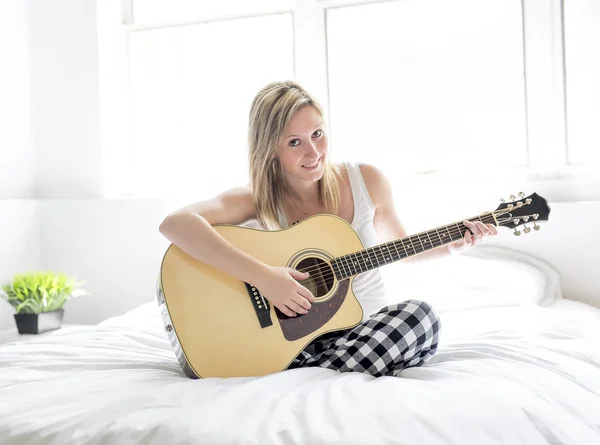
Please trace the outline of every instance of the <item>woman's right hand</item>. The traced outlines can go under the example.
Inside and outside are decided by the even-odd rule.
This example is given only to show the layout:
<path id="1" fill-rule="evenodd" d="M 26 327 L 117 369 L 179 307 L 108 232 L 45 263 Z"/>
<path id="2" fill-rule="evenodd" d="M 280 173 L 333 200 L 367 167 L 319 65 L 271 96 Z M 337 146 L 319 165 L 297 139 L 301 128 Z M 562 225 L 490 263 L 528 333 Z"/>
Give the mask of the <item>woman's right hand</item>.
<path id="1" fill-rule="evenodd" d="M 266 273 L 258 279 L 255 285 L 260 291 L 262 295 L 266 298 L 283 313 L 288 316 L 294 317 L 298 314 L 306 314 L 315 300 L 313 294 L 306 288 L 300 284 L 297 280 L 305 280 L 310 275 L 288 267 L 283 267 L 269 266 Z"/>

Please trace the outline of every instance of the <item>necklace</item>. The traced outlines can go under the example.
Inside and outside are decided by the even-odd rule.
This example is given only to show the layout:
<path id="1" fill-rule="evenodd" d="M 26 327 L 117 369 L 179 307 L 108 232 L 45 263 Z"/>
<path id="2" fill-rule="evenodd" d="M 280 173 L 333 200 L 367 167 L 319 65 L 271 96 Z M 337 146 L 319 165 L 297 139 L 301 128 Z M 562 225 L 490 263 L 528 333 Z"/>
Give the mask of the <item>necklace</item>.
<path id="1" fill-rule="evenodd" d="M 312 212 L 308 211 L 306 211 L 306 212 L 299 207 L 296 203 L 295 200 L 290 197 L 290 200 L 295 209 L 301 213 L 303 214 L 302 218 L 298 219 L 291 224 L 294 225 L 298 223 L 308 215 Z"/>
<path id="2" fill-rule="evenodd" d="M 290 198 L 290 200 L 295 208 L 301 213 L 305 216 L 309 214 L 310 212 L 308 211 L 306 212 L 299 207 L 296 203 L 294 199 Z"/>

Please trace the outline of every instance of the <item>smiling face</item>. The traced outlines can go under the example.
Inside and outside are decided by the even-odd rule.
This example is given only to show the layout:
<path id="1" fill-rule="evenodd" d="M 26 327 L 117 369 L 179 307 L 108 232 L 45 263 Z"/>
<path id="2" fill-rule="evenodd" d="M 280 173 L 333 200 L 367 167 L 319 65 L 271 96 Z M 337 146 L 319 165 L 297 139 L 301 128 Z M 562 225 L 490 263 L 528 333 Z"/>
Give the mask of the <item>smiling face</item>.
<path id="1" fill-rule="evenodd" d="M 304 106 L 291 118 L 283 133 L 283 138 L 278 147 L 275 155 L 279 160 L 287 180 L 292 186 L 296 185 L 302 188 L 311 183 L 315 183 L 321 179 L 323 175 L 328 145 L 322 118 L 318 111 L 313 106 Z"/>

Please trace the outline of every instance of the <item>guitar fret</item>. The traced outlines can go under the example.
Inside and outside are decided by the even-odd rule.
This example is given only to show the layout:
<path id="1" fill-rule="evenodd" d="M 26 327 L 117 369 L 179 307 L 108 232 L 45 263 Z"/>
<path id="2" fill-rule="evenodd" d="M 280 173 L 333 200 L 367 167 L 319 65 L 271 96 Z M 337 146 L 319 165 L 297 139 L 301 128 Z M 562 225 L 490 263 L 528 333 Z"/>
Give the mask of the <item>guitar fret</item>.
<path id="1" fill-rule="evenodd" d="M 356 252 L 356 256 L 360 267 L 361 273 L 365 271 L 367 269 L 363 270 L 365 267 L 364 259 L 363 256 L 362 251 L 358 251 L 360 252 Z"/>
<path id="2" fill-rule="evenodd" d="M 386 255 L 383 249 L 384 246 L 380 245 L 379 248 L 380 252 L 381 252 L 384 265 L 387 264 L 388 264 L 388 259 L 387 261 Z"/>
<path id="3" fill-rule="evenodd" d="M 360 261 L 357 256 L 357 253 L 353 253 L 352 255 L 354 256 L 354 261 L 355 269 L 358 265 L 358 273 L 362 273 L 363 272 L 361 267 Z"/>
<path id="4" fill-rule="evenodd" d="M 425 232 L 425 233 L 427 236 L 431 247 L 432 247 L 433 249 L 434 245 L 429 235 L 429 232 Z"/>
<path id="5" fill-rule="evenodd" d="M 367 250 L 363 251 L 366 253 L 367 259 L 369 265 L 369 269 L 374 269 L 375 267 L 371 258 L 370 252 Z"/>
<path id="6" fill-rule="evenodd" d="M 341 279 L 341 275 L 339 274 L 339 270 L 335 270 L 338 269 L 337 264 L 337 259 L 333 259 L 331 262 L 331 266 L 335 276 L 338 280 Z"/>
<path id="7" fill-rule="evenodd" d="M 387 264 L 387 262 L 385 254 L 383 250 L 383 249 L 382 245 L 379 245 L 378 247 L 381 254 L 382 263 L 385 265 Z"/>
<path id="8" fill-rule="evenodd" d="M 371 263 L 369 260 L 369 256 L 367 254 L 367 259 L 365 262 L 365 251 L 363 250 L 361 250 L 360 255 L 362 257 L 363 263 L 365 266 L 365 271 L 369 270 L 371 267 Z M 367 263 L 368 260 L 369 262 Z"/>
<path id="9" fill-rule="evenodd" d="M 403 241 L 401 239 L 400 242 L 403 248 L 407 258 L 411 255 L 408 254 L 408 251 L 407 251 Z"/>
<path id="10" fill-rule="evenodd" d="M 350 256 L 352 261 L 355 272 L 357 274 L 361 273 L 362 271 L 360 268 L 360 263 L 357 263 L 357 260 L 356 253 L 352 253 Z"/>
<path id="11" fill-rule="evenodd" d="M 454 241 L 450 232 L 449 231 L 448 226 L 445 226 L 446 231 L 447 231 L 449 236 L 452 242 L 453 241 Z"/>
<path id="12" fill-rule="evenodd" d="M 390 263 L 392 263 L 400 259 L 400 257 L 396 258 L 394 258 L 394 254 L 390 249 L 390 243 L 385 243 L 385 247 L 390 255 Z"/>
<path id="13" fill-rule="evenodd" d="M 437 229 L 435 229 L 436 233 L 437 234 L 441 244 L 442 246 L 444 243 Z"/>
<path id="14" fill-rule="evenodd" d="M 375 268 L 375 264 L 374 266 L 372 258 L 371 255 L 371 253 L 369 249 L 366 249 L 365 252 L 367 256 L 367 259 L 369 263 L 370 268 Z"/>
<path id="15" fill-rule="evenodd" d="M 375 259 L 377 262 L 378 266 L 382 266 L 381 265 L 379 262 L 379 260 L 376 253 L 374 249 L 374 247 L 369 249 L 375 254 Z"/>
<path id="16" fill-rule="evenodd" d="M 342 260 L 342 262 L 346 276 L 346 278 L 350 277 L 352 274 L 346 259 L 345 256 L 340 257 Z"/>
<path id="17" fill-rule="evenodd" d="M 420 243 L 424 253 L 425 249 L 426 250 L 420 238 L 420 235 L 417 234 L 417 237 Z"/>
<path id="18" fill-rule="evenodd" d="M 349 265 L 350 271 L 352 275 L 355 275 L 357 273 L 356 270 L 356 269 L 352 260 L 351 254 L 349 254 L 348 256 L 347 254 Z"/>
<path id="19" fill-rule="evenodd" d="M 402 259 L 401 254 L 399 252 L 397 248 L 397 244 L 396 242 L 392 242 L 393 247 L 394 245 L 394 249 L 395 249 L 399 259 Z"/>
<path id="20" fill-rule="evenodd" d="M 391 263 L 393 260 L 393 256 L 390 251 L 388 246 L 387 243 L 384 245 L 388 253 L 389 257 L 387 259 L 387 264 Z"/>
<path id="21" fill-rule="evenodd" d="M 373 246 L 373 248 L 375 248 L 379 249 L 379 253 L 377 255 L 377 260 L 378 262 L 381 257 L 381 264 L 382 262 L 385 267 L 385 255 L 381 249 L 381 245 Z"/>
<path id="22" fill-rule="evenodd" d="M 361 255 L 360 257 L 360 252 L 356 252 L 354 255 L 355 259 L 356 257 L 356 261 L 358 264 L 358 271 L 359 269 L 361 274 L 362 273 L 364 272 L 363 267 L 364 269 L 364 262 Z"/>
<path id="23" fill-rule="evenodd" d="M 414 254 L 417 254 L 417 251 L 414 246 L 412 242 L 411 237 L 408 237 L 408 241 L 409 241 L 413 249 Z"/>
<path id="24" fill-rule="evenodd" d="M 381 245 L 379 245 L 379 250 L 381 253 L 382 257 L 382 261 L 384 265 L 388 264 L 386 257 L 386 255 L 384 251 L 383 250 L 383 246 Z"/>
<path id="25" fill-rule="evenodd" d="M 458 223 L 454 224 L 457 226 L 459 234 L 459 238 L 462 238 L 463 236 L 462 230 Z"/>

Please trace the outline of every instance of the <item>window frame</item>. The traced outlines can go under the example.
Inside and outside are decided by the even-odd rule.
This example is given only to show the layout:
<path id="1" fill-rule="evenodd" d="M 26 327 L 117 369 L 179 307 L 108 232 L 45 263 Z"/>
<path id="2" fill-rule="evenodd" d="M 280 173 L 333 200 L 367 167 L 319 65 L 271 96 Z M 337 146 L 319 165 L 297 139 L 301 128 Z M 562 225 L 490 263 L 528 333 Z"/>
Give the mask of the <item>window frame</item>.
<path id="1" fill-rule="evenodd" d="M 450 186 L 443 192 L 449 195 L 464 188 L 464 180 L 471 180 L 484 189 L 488 183 L 505 182 L 507 187 L 528 188 L 523 192 L 537 192 L 551 201 L 571 202 L 585 200 L 600 201 L 600 164 L 571 165 L 568 161 L 565 61 L 564 52 L 564 12 L 562 0 L 521 0 L 523 18 L 524 70 L 528 166 L 484 172 L 461 173 L 460 181 L 453 181 L 452 174 L 446 171 L 436 171 L 413 175 L 408 179 L 417 187 L 423 187 L 446 180 Z M 327 11 L 331 9 L 401 0 L 298 0 L 288 7 L 257 9 L 251 13 L 214 15 L 186 21 L 136 25 L 134 19 L 133 0 L 98 1 L 98 8 L 113 9 L 112 14 L 99 13 L 98 19 L 101 95 L 103 170 L 105 182 L 105 198 L 137 197 L 128 191 L 127 165 L 132 163 L 131 124 L 128 63 L 130 34 L 140 30 L 189 25 L 290 12 L 293 18 L 294 53 L 293 57 L 295 78 L 317 97 L 323 105 L 326 120 L 330 121 L 330 107 L 327 47 Z M 102 88 L 102 84 L 110 85 L 111 79 L 119 82 L 121 95 Z M 505 195 L 516 194 L 521 190 L 507 189 Z M 113 52 L 119 57 L 109 57 L 109 51 Z M 334 141 L 336 134 L 332 131 L 330 141 Z M 114 22 L 118 14 L 120 23 Z"/>

